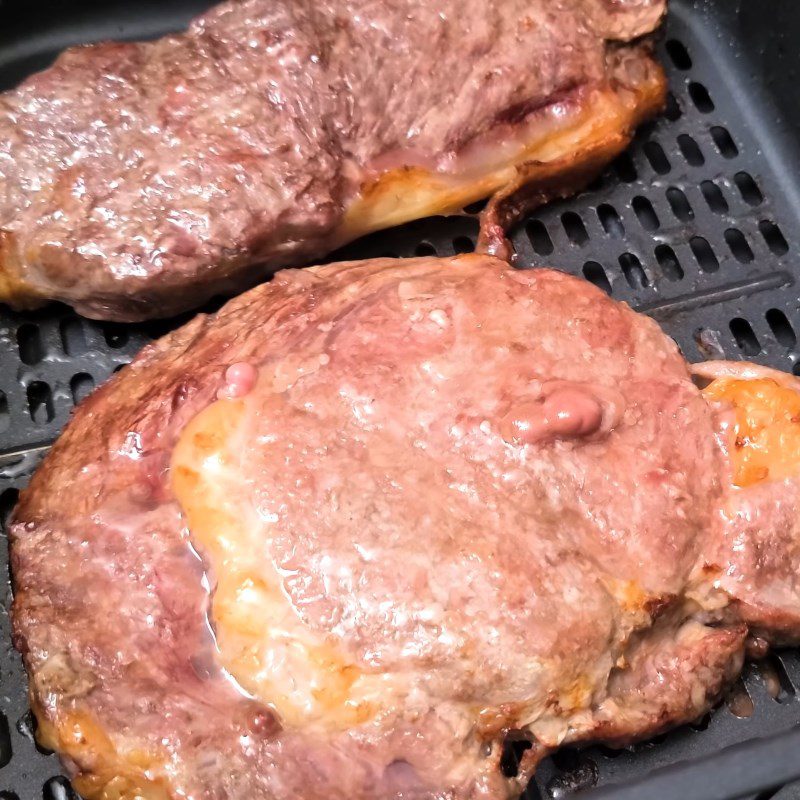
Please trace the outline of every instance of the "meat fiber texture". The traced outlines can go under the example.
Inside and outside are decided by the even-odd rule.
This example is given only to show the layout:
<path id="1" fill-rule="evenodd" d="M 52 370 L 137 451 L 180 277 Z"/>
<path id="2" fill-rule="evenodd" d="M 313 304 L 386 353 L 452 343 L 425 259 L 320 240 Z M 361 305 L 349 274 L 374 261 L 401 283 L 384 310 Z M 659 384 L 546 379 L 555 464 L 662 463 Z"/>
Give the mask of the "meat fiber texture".
<path id="1" fill-rule="evenodd" d="M 274 267 L 301 265 L 364 233 L 418 216 L 453 211 L 514 179 L 514 164 L 532 143 L 569 161 L 605 163 L 623 147 L 639 118 L 654 113 L 664 98 L 663 77 L 644 47 L 620 45 L 654 30 L 664 13 L 665 0 L 396 0 L 243 0 L 223 3 L 195 21 L 186 33 L 147 43 L 106 43 L 69 49 L 53 66 L 0 97 L 0 300 L 28 308 L 51 298 L 67 302 L 88 317 L 129 321 L 172 314 L 197 306 L 210 297 L 250 286 Z M 616 109 L 606 129 L 586 119 L 586 141 L 569 133 L 580 117 L 602 114 L 594 107 L 602 96 Z M 375 182 L 389 173 L 392 177 L 376 195 Z M 566 136 L 560 148 L 551 146 L 556 133 Z"/>
<path id="2" fill-rule="evenodd" d="M 45 742 L 61 752 L 79 790 L 90 798 L 191 798 L 345 800 L 504 798 L 518 792 L 544 754 L 570 741 L 629 743 L 699 717 L 739 673 L 750 628 L 768 642 L 796 642 L 800 634 L 795 480 L 773 481 L 742 490 L 733 486 L 721 410 L 702 397 L 675 345 L 655 324 L 587 283 L 551 270 L 515 271 L 501 261 L 474 254 L 448 259 L 378 260 L 288 271 L 158 341 L 83 403 L 20 499 L 10 530 L 15 589 L 12 626 L 31 678 L 33 704 Z M 337 651 L 351 682 L 372 681 L 382 688 L 363 715 L 345 719 L 349 682 L 322 712 L 312 702 L 285 715 L 278 700 L 301 684 L 299 667 L 279 686 L 277 661 L 257 674 L 229 657 L 230 622 L 240 604 L 251 637 L 270 636 L 276 627 Z M 227 473 L 208 457 L 210 510 L 192 520 L 176 495 L 175 455 L 188 430 L 221 408 L 220 429 L 194 429 L 197 443 L 233 437 Z M 226 609 L 219 597 L 234 575 L 234 539 L 214 535 L 247 521 L 248 563 L 268 565 L 288 615 L 278 618 L 240 592 Z M 502 741 L 514 729 L 534 742 L 514 780 L 499 770 Z"/>

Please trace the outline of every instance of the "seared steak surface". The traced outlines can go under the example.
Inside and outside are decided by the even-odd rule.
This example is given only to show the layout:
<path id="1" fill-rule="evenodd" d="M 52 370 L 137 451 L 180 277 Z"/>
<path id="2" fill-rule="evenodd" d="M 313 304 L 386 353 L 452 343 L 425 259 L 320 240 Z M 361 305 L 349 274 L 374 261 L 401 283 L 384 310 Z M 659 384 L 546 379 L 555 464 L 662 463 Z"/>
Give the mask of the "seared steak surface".
<path id="1" fill-rule="evenodd" d="M 147 43 L 108 43 L 69 49 L 52 67 L 0 97 L 0 298 L 19 306 L 59 298 L 89 316 L 127 320 L 169 315 L 196 305 L 214 294 L 251 284 L 270 267 L 300 263 L 366 231 L 358 216 L 347 221 L 345 212 L 382 173 L 409 168 L 470 183 L 518 155 L 522 146 L 584 113 L 599 91 L 629 106 L 631 117 L 611 125 L 624 138 L 637 113 L 651 113 L 663 93 L 656 67 L 642 49 L 618 45 L 653 31 L 663 13 L 666 0 L 395 0 L 231 0 L 196 20 L 186 33 Z M 645 103 L 630 90 L 651 81 L 655 98 Z M 412 186 L 396 190 L 412 196 Z"/>
<path id="2" fill-rule="evenodd" d="M 702 715 L 740 670 L 749 623 L 767 640 L 798 640 L 797 528 L 785 512 L 798 492 L 794 478 L 733 487 L 726 408 L 700 394 L 674 344 L 652 322 L 579 280 L 549 270 L 515 271 L 496 259 L 474 255 L 450 259 L 379 260 L 287 272 L 160 340 L 83 404 L 19 501 L 11 531 L 15 583 L 14 628 L 30 674 L 34 705 L 46 742 L 66 755 L 79 789 L 90 797 L 295 798 L 503 798 L 521 789 L 499 771 L 500 746 L 508 729 L 524 729 L 535 744 L 522 770 L 522 782 L 545 751 L 574 740 L 629 742 Z M 781 561 L 763 558 L 764 541 L 781 544 Z"/>

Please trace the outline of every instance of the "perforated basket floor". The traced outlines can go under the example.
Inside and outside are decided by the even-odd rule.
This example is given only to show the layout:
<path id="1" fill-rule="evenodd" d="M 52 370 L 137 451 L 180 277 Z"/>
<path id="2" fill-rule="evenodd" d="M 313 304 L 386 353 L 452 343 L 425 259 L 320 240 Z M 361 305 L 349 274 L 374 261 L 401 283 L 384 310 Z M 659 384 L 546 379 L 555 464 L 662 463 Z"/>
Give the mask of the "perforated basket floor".
<path id="1" fill-rule="evenodd" d="M 675 1 L 660 50 L 673 87 L 666 116 L 641 132 L 634 144 L 590 190 L 573 200 L 545 208 L 516 229 L 513 236 L 521 267 L 549 264 L 586 278 L 616 297 L 657 318 L 690 360 L 743 357 L 800 374 L 800 292 L 797 287 L 800 208 L 798 142 L 785 137 L 786 122 L 761 91 L 750 62 L 726 36 L 729 15 L 723 3 Z M 561 798 L 592 787 L 619 786 L 603 797 L 642 797 L 800 799 L 800 785 L 779 785 L 794 759 L 767 742 L 761 751 L 745 745 L 726 762 L 711 760 L 700 765 L 702 781 L 688 768 L 692 759 L 715 754 L 727 746 L 800 726 L 800 657 L 793 650 L 773 656 L 766 671 L 748 667 L 736 710 L 752 701 L 752 715 L 738 718 L 726 703 L 702 721 L 630 750 L 567 750 L 544 763 L 528 791 L 529 798 Z M 135 354 L 142 344 L 184 320 L 129 326 L 89 322 L 58 305 L 30 314 L 14 314 L 0 306 L 0 520 L 7 518 L 21 487 L 78 402 Z M 109 36 L 149 36 L 174 27 L 204 4 L 201 0 L 171 4 L 144 3 L 136 14 L 123 4 L 80 4 L 73 24 L 52 22 L 34 36 L 29 17 L 0 2 L 0 88 L 10 86 L 29 70 L 42 67 L 66 44 Z M 73 796 L 54 756 L 36 748 L 26 702 L 24 673 L 10 643 L 7 610 L 11 589 L 6 585 L 0 632 L 0 800 L 61 800 Z M 370 237 L 346 248 L 337 257 L 359 258 L 382 255 L 445 254 L 472 250 L 478 223 L 471 216 L 426 220 Z M 673 764 L 668 781 L 637 789 L 636 779 Z M 730 763 L 744 765 L 742 778 L 731 778 Z M 800 744 L 793 755 L 800 773 Z"/>

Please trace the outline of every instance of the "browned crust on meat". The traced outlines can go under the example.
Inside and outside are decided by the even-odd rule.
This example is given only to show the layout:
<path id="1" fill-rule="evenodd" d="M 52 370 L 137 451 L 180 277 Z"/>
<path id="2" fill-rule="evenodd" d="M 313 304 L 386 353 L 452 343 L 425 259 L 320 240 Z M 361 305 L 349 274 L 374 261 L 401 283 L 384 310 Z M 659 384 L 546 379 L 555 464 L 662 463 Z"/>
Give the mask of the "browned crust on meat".
<path id="1" fill-rule="evenodd" d="M 322 246 L 315 248 L 321 255 L 366 234 L 428 216 L 458 213 L 469 204 L 490 196 L 494 197 L 482 220 L 480 249 L 499 255 L 510 255 L 501 247 L 506 229 L 523 213 L 556 198 L 567 197 L 584 188 L 609 162 L 627 147 L 637 126 L 663 109 L 667 86 L 664 74 L 645 46 L 623 47 L 609 58 L 636 63 L 636 78 L 614 77 L 620 71 L 615 63 L 609 64 L 609 78 L 602 86 L 582 89 L 571 103 L 572 124 L 531 124 L 531 141 L 523 142 L 515 156 L 506 162 L 468 173 L 439 173 L 418 167 L 402 167 L 386 171 L 362 187 L 358 197 L 348 207 L 341 222 Z M 90 315 L 134 322 L 154 316 L 170 315 L 188 307 L 178 282 L 164 275 L 158 285 L 150 285 L 141 295 L 115 296 L 96 291 L 98 311 L 92 310 Z M 16 239 L 9 231 L 0 231 L 0 301 L 19 309 L 36 308 L 49 298 L 23 277 L 23 264 Z M 259 259 L 252 254 L 218 265 L 203 277 L 204 287 L 189 286 L 200 300 L 218 293 L 227 293 L 253 285 L 265 270 L 252 268 Z M 49 254 L 39 252 L 34 260 L 39 261 L 44 275 Z M 68 262 L 51 266 L 55 274 L 71 269 Z M 269 261 L 273 269 L 285 264 Z"/>
<path id="2" fill-rule="evenodd" d="M 233 326 L 237 311 L 260 305 L 253 298 L 281 292 L 275 281 L 255 291 L 259 294 L 234 300 L 216 319 L 202 316 L 145 349 L 135 363 L 87 399 L 22 498 L 16 519 L 47 519 L 49 498 L 57 498 L 64 476 L 77 472 L 88 447 L 109 447 L 139 414 L 156 415 L 167 436 L 177 435 L 180 425 L 171 418 L 175 405 L 199 386 L 209 393 L 216 392 L 216 385 L 206 386 L 210 379 L 219 380 L 220 366 L 219 352 L 235 341 Z M 104 729 L 102 717 L 93 718 L 76 703 L 65 702 L 56 710 L 46 707 L 46 693 L 37 687 L 35 669 L 26 653 L 34 691 L 34 710 L 41 721 L 40 741 L 66 756 L 68 765 L 76 772 L 74 783 L 84 797 L 101 800 L 120 800 L 137 797 L 161 800 L 169 796 L 165 788 L 147 777 L 148 762 L 158 765 L 159 753 L 115 749 Z M 641 708 L 635 681 L 622 710 L 640 720 L 643 733 L 624 728 L 625 715 L 617 726 L 613 718 L 602 720 L 585 738 L 622 743 L 669 726 L 671 720 L 692 719 L 716 697 L 723 683 L 721 679 L 709 684 L 700 700 L 684 706 L 677 704 Z M 745 632 L 744 627 L 714 634 L 719 645 L 699 652 L 694 663 L 713 672 L 736 660 Z M 675 599 L 668 595 L 650 599 L 636 584 L 624 585 L 624 599 L 635 609 L 642 608 L 656 616 Z M 24 650 L 25 611 L 32 601 L 23 590 L 17 593 L 14 618 L 20 649 Z M 487 733 L 498 733 L 516 720 L 516 709 L 511 705 L 492 717 L 487 713 Z M 209 340 L 195 368 L 187 370 L 180 360 L 187 347 L 204 338 Z M 538 743 L 523 764 L 521 775 L 528 776 L 547 747 Z M 276 330 L 296 314 L 292 308 L 274 304 Z M 482 270 L 492 269 L 492 261 L 474 253 L 458 260 L 473 263 Z M 575 697 L 584 697 L 589 689 L 578 677 L 575 684 Z M 322 277 L 330 279 L 335 267 L 324 267 Z M 212 335 L 208 325 L 222 326 Z M 23 568 L 17 571 L 17 581 L 25 575 Z M 261 318 L 254 311 L 248 322 Z M 565 711 L 580 701 L 568 702 Z M 640 670 L 638 674 L 646 679 L 647 672 Z M 380 266 L 389 268 L 389 260 Z M 160 363 L 162 369 L 150 369 Z M 714 653 L 724 651 L 719 659 Z M 163 442 L 165 449 L 173 445 Z"/>

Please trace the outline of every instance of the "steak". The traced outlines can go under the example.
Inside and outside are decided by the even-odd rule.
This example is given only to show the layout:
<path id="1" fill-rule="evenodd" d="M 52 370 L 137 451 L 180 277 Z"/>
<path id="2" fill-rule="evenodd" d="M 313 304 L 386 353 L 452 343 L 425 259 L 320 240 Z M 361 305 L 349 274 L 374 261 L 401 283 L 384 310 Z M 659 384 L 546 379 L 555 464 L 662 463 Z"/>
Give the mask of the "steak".
<path id="1" fill-rule="evenodd" d="M 374 261 L 289 270 L 145 348 L 135 361 L 82 403 L 19 501 L 11 526 L 15 643 L 24 655 L 42 742 L 61 753 L 79 791 L 89 798 L 193 798 L 343 800 L 506 798 L 519 791 L 543 755 L 568 742 L 594 741 L 623 745 L 701 716 L 739 674 L 749 634 L 773 643 L 800 642 L 800 553 L 794 507 L 798 492 L 798 382 L 783 376 L 781 451 L 771 453 L 775 468 L 740 481 L 742 446 L 734 444 L 749 373 L 738 365 L 719 366 L 730 378 L 701 392 L 673 342 L 654 323 L 587 283 L 551 270 L 519 271 L 485 255 Z M 508 732 L 532 741 L 516 779 L 503 776 L 499 758 Z M 771 378 L 757 385 L 765 403 L 781 386 Z"/>
<path id="2" fill-rule="evenodd" d="M 367 232 L 427 215 L 453 211 L 520 181 L 542 189 L 535 202 L 578 189 L 626 145 L 636 124 L 662 107 L 665 81 L 646 44 L 631 41 L 655 30 L 667 0 L 396 0 L 230 0 L 195 20 L 186 33 L 147 43 L 105 43 L 68 49 L 53 66 L 0 97 L 0 299 L 18 307 L 31 307 L 53 298 L 68 303 L 87 316 L 126 321 L 171 315 L 255 283 L 276 267 L 301 264 Z"/>

